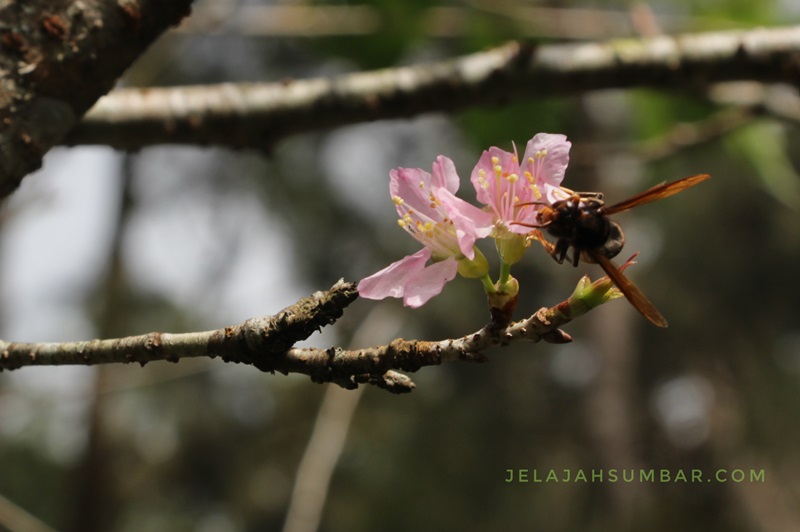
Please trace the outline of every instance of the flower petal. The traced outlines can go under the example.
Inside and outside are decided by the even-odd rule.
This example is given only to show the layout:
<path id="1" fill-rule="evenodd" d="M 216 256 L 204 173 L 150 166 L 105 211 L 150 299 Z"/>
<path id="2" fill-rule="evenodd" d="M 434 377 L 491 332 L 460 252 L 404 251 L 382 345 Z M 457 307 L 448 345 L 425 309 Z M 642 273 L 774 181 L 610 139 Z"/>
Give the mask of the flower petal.
<path id="1" fill-rule="evenodd" d="M 503 175 L 519 172 L 519 167 L 513 154 L 492 146 L 490 149 L 483 152 L 471 175 L 471 181 L 476 191 L 478 202 L 497 208 L 505 190 L 506 180 L 496 180 L 493 158 L 497 158 L 499 166 Z"/>
<path id="2" fill-rule="evenodd" d="M 545 184 L 559 186 L 563 179 L 569 162 L 569 152 L 572 145 L 564 134 L 537 133 L 527 144 L 521 167 L 522 173 L 529 172 L 534 176 L 537 185 L 541 187 Z"/>
<path id="3" fill-rule="evenodd" d="M 558 186 L 552 186 L 546 183 L 545 182 L 544 187 L 544 196 L 547 202 L 551 205 L 557 201 L 565 199 L 569 197 L 569 193 L 562 188 Z"/>
<path id="4" fill-rule="evenodd" d="M 431 192 L 430 188 L 431 176 L 430 174 L 418 168 L 397 168 L 390 171 L 390 193 L 393 198 L 398 197 L 402 198 L 407 207 L 412 209 L 425 216 L 437 221 L 441 218 L 436 209 L 432 204 L 430 196 Z M 402 217 L 403 211 L 398 205 L 398 214 Z"/>
<path id="5" fill-rule="evenodd" d="M 446 156 L 440 155 L 433 164 L 431 186 L 434 190 L 439 188 L 443 188 L 453 193 L 458 191 L 460 184 L 460 179 L 458 175 L 454 164 L 452 160 Z"/>
<path id="6" fill-rule="evenodd" d="M 415 273 L 408 277 L 406 281 L 404 296 L 404 305 L 413 308 L 417 308 L 423 305 L 429 300 L 441 292 L 445 284 L 453 279 L 457 275 L 458 264 L 454 257 L 447 258 L 449 259 L 434 263 Z"/>
<path id="7" fill-rule="evenodd" d="M 409 279 L 424 269 L 427 262 L 431 257 L 431 252 L 428 248 L 424 248 L 418 252 L 405 257 L 374 274 L 359 281 L 357 288 L 360 296 L 367 299 L 379 300 L 388 297 L 400 298 L 404 296 Z"/>
<path id="8" fill-rule="evenodd" d="M 482 210 L 457 197 L 449 191 L 444 189 L 438 189 L 437 195 L 441 203 L 455 227 L 460 250 L 469 259 L 474 259 L 474 246 L 476 239 L 489 236 L 493 228 L 494 216 L 490 213 Z"/>

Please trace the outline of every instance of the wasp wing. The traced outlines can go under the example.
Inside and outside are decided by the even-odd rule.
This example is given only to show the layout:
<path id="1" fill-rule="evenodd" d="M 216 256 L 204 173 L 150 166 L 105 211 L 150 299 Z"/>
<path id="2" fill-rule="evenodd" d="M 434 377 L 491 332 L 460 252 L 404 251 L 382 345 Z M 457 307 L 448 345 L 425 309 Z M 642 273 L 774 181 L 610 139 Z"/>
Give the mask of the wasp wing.
<path id="1" fill-rule="evenodd" d="M 604 271 L 625 297 L 644 317 L 653 324 L 659 327 L 667 327 L 668 324 L 666 320 L 651 302 L 647 298 L 622 272 L 612 261 L 600 253 L 592 251 L 587 251 L 592 259 L 599 264 Z"/>
<path id="2" fill-rule="evenodd" d="M 604 208 L 605 214 L 609 215 L 625 211 L 637 206 L 666 198 L 698 184 L 710 178 L 710 174 L 699 174 L 668 183 L 662 183 L 613 205 Z"/>

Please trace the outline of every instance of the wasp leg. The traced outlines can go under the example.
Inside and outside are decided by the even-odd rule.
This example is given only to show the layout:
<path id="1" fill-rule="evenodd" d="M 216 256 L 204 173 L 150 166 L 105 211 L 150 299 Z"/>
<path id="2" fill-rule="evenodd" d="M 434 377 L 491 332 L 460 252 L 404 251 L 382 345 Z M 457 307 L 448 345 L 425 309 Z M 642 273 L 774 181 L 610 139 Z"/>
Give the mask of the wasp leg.
<path id="1" fill-rule="evenodd" d="M 566 239 L 559 239 L 556 244 L 551 255 L 556 261 L 558 263 L 562 265 L 567 255 L 570 245 L 569 241 Z"/>
<path id="2" fill-rule="evenodd" d="M 579 255 L 572 257 L 568 255 L 570 244 L 567 239 L 558 239 L 555 245 L 546 239 L 541 231 L 537 229 L 531 232 L 527 235 L 528 241 L 536 241 L 540 243 L 548 254 L 559 264 L 562 264 L 566 260 L 576 266 Z"/>
<path id="3" fill-rule="evenodd" d="M 577 248 L 573 248 L 573 250 L 572 263 L 573 267 L 577 267 L 580 261 L 581 255 Z"/>
<path id="4" fill-rule="evenodd" d="M 529 246 L 531 241 L 536 241 L 542 245 L 546 252 L 552 255 L 555 247 L 551 242 L 546 239 L 541 231 L 537 229 L 535 229 L 527 234 L 526 242 Z"/>

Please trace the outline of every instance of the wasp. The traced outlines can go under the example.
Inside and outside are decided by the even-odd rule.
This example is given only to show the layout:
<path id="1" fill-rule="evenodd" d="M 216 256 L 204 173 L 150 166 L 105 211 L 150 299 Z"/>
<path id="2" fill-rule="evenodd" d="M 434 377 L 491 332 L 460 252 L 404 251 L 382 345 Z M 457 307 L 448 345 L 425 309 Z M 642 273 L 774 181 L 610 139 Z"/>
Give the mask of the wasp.
<path id="1" fill-rule="evenodd" d="M 647 298 L 623 273 L 622 269 L 611 260 L 623 249 L 625 239 L 620 225 L 608 217 L 638 206 L 666 198 L 711 178 L 709 174 L 699 174 L 668 183 L 662 183 L 622 201 L 609 206 L 605 204 L 602 193 L 590 192 L 576 192 L 561 188 L 567 196 L 550 204 L 539 203 L 522 203 L 518 206 L 539 205 L 536 225 L 521 223 L 519 224 L 536 229 L 529 234 L 529 238 L 540 242 L 554 259 L 561 265 L 567 258 L 576 267 L 581 259 L 588 263 L 597 263 L 632 305 L 647 319 L 656 326 L 667 327 L 667 321 Z M 547 240 L 539 229 L 543 229 L 556 239 L 554 244 Z M 572 256 L 567 255 L 572 248 Z"/>

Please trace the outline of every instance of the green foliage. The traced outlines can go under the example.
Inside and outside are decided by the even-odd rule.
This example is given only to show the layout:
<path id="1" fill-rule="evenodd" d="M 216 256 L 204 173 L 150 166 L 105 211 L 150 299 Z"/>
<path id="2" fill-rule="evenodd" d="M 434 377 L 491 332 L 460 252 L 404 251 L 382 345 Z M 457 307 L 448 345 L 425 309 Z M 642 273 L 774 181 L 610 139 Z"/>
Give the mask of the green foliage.
<path id="1" fill-rule="evenodd" d="M 713 105 L 688 93 L 669 93 L 647 90 L 633 90 L 629 94 L 630 101 L 636 112 L 632 115 L 634 119 L 631 125 L 635 139 L 644 139 L 663 135 L 668 132 L 678 124 L 696 122 L 708 117 L 716 109 Z"/>
<path id="2" fill-rule="evenodd" d="M 789 156 L 790 152 L 787 145 L 789 138 L 786 128 L 773 121 L 759 121 L 730 135 L 726 140 L 732 156 L 740 158 L 742 163 L 753 170 L 753 174 L 766 191 L 770 193 L 775 200 L 790 208 L 796 209 L 800 202 L 800 177 Z"/>
<path id="3" fill-rule="evenodd" d="M 362 6 L 374 7 L 378 14 L 378 25 L 377 34 L 380 38 L 372 40 L 369 46 L 364 46 L 364 36 L 327 37 L 314 40 L 313 46 L 323 53 L 332 57 L 345 58 L 355 62 L 362 69 L 375 69 L 394 64 L 400 59 L 423 38 L 424 27 L 419 23 L 421 15 L 429 3 L 423 0 L 366 0 L 358 4 Z M 351 2 L 319 2 L 320 4 L 341 5 L 349 5 Z"/>
<path id="4" fill-rule="evenodd" d="M 575 107 L 575 100 L 555 99 L 545 101 L 520 103 L 489 109 L 469 109 L 458 116 L 459 124 L 477 154 L 491 146 L 496 146 L 511 152 L 511 143 L 515 142 L 521 155 L 527 142 L 531 137 L 533 132 L 559 132 L 564 130 L 565 121 L 568 123 Z"/>
<path id="5" fill-rule="evenodd" d="M 774 24 L 780 17 L 780 10 L 774 1 L 729 0 L 720 1 L 704 0 L 699 2 L 683 0 L 681 3 L 696 16 L 713 20 L 723 21 L 727 24 L 743 24 L 751 26 L 762 24 Z"/>

